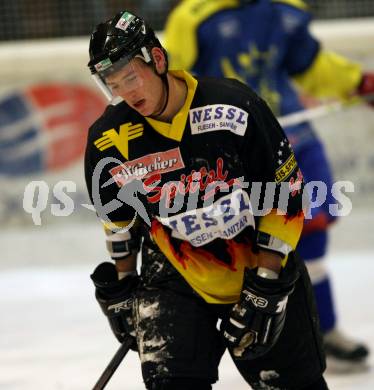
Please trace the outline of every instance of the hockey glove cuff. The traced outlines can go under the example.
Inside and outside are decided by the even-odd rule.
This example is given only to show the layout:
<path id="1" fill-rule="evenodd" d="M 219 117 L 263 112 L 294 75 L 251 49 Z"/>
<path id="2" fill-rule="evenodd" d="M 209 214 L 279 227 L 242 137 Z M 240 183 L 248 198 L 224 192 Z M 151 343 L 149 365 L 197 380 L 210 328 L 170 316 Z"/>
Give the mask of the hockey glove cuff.
<path id="1" fill-rule="evenodd" d="M 228 346 L 236 358 L 249 360 L 254 359 L 265 354 L 274 346 L 278 339 L 284 326 L 285 320 L 288 297 L 292 292 L 296 281 L 299 275 L 296 269 L 286 272 L 282 270 L 281 275 L 279 279 L 266 279 L 256 274 L 256 269 L 253 270 L 245 268 L 244 279 L 242 291 L 239 301 L 232 309 L 229 318 L 223 322 L 223 335 Z"/>
<path id="2" fill-rule="evenodd" d="M 368 98 L 368 102 L 373 108 L 374 106 L 374 73 L 364 73 L 362 79 L 362 80 L 358 88 L 358 94 L 361 96 L 366 97 Z"/>
<path id="3" fill-rule="evenodd" d="M 133 320 L 133 297 L 139 282 L 139 275 L 129 275 L 118 281 L 118 276 L 116 268 L 114 264 L 108 262 L 104 262 L 97 266 L 92 275 L 91 278 L 95 286 L 95 296 L 103 312 L 108 319 L 111 328 L 115 336 L 119 342 L 123 342 L 125 337 L 129 335 L 135 338 L 132 349 L 136 349 L 135 330 Z"/>

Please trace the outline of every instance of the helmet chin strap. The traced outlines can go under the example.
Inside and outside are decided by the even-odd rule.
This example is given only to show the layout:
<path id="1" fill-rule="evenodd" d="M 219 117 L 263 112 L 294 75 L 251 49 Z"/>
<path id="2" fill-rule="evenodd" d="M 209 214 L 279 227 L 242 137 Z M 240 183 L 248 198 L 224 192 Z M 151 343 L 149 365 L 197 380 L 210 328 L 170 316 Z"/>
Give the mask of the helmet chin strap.
<path id="1" fill-rule="evenodd" d="M 149 117 L 156 119 L 158 117 L 164 112 L 168 104 L 169 96 L 169 83 L 167 77 L 167 72 L 164 73 L 160 75 L 159 75 L 165 88 L 166 93 L 166 97 L 163 105 L 161 109 L 157 112 L 157 111 L 151 114 Z"/>

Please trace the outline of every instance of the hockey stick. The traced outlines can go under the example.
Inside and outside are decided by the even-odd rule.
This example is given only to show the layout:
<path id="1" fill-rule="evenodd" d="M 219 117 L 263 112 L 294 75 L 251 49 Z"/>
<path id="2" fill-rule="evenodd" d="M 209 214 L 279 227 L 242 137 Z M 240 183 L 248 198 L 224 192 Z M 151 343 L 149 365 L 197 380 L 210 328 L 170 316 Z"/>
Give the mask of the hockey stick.
<path id="1" fill-rule="evenodd" d="M 103 390 L 118 367 L 128 352 L 133 341 L 131 337 L 127 337 L 123 342 L 111 360 L 98 380 L 92 390 Z"/>
<path id="2" fill-rule="evenodd" d="M 364 103 L 368 103 L 374 101 L 374 94 L 369 94 L 364 96 L 356 96 L 347 101 L 341 102 L 341 101 L 329 103 L 308 109 L 304 110 L 297 111 L 277 118 L 282 127 L 285 127 L 299 124 L 306 121 L 310 121 L 333 113 L 338 112 L 344 109 L 360 105 Z"/>

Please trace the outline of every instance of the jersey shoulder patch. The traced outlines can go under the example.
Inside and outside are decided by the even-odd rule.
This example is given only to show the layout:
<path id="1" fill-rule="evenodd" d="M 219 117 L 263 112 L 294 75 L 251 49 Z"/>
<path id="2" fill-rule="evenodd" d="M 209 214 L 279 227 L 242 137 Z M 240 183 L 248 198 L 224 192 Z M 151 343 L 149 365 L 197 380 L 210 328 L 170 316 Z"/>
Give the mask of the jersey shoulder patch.
<path id="1" fill-rule="evenodd" d="M 229 131 L 236 135 L 244 136 L 247 128 L 248 120 L 248 113 L 239 107 L 233 105 L 223 104 L 212 104 L 194 108 L 190 110 L 189 114 L 191 131 L 192 135 L 196 135 L 208 132 L 223 130 Z"/>
<path id="2" fill-rule="evenodd" d="M 195 101 L 189 112 L 189 122 L 192 135 L 198 135 L 209 132 L 226 130 L 238 136 L 244 136 L 246 132 L 251 114 L 251 107 L 256 105 L 255 101 L 258 97 L 250 87 L 239 82 L 233 79 L 219 79 L 211 77 L 198 77 L 199 85 L 199 94 L 200 98 Z M 217 96 L 221 97 L 217 101 Z"/>

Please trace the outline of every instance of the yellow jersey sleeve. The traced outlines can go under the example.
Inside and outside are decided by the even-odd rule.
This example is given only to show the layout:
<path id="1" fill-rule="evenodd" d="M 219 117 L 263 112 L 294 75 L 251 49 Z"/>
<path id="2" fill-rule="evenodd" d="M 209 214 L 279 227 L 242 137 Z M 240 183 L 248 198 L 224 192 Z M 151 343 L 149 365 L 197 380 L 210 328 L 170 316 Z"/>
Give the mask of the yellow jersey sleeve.
<path id="1" fill-rule="evenodd" d="M 131 224 L 131 226 L 135 225 L 137 226 L 138 224 L 138 220 L 134 221 L 129 220 L 125 221 L 115 221 L 117 222 L 107 221 L 101 220 L 101 222 L 105 232 L 108 233 L 112 231 L 114 231 L 125 228 Z"/>
<path id="2" fill-rule="evenodd" d="M 286 215 L 277 214 L 277 210 L 274 209 L 268 214 L 262 217 L 259 221 L 258 230 L 264 233 L 266 233 L 283 241 L 292 247 L 294 251 L 300 238 L 303 227 L 304 218 L 304 214 L 301 212 L 291 217 Z"/>
<path id="3" fill-rule="evenodd" d="M 289 5 L 302 10 L 306 10 L 309 8 L 307 4 L 304 1 L 300 0 L 273 0 L 273 2 L 277 3 L 281 3 Z"/>
<path id="4" fill-rule="evenodd" d="M 346 99 L 357 89 L 362 77 L 362 69 L 360 65 L 336 53 L 321 50 L 317 55 L 310 67 L 304 72 L 294 77 L 295 84 L 308 94 L 318 98 L 333 98 Z"/>
<path id="5" fill-rule="evenodd" d="M 223 9 L 235 7 L 239 5 L 239 0 L 184 0 L 171 12 L 165 26 L 164 44 L 169 56 L 169 68 L 175 70 L 191 70 L 198 56 L 198 51 L 197 30 L 200 24 L 210 16 L 215 13 Z"/>

